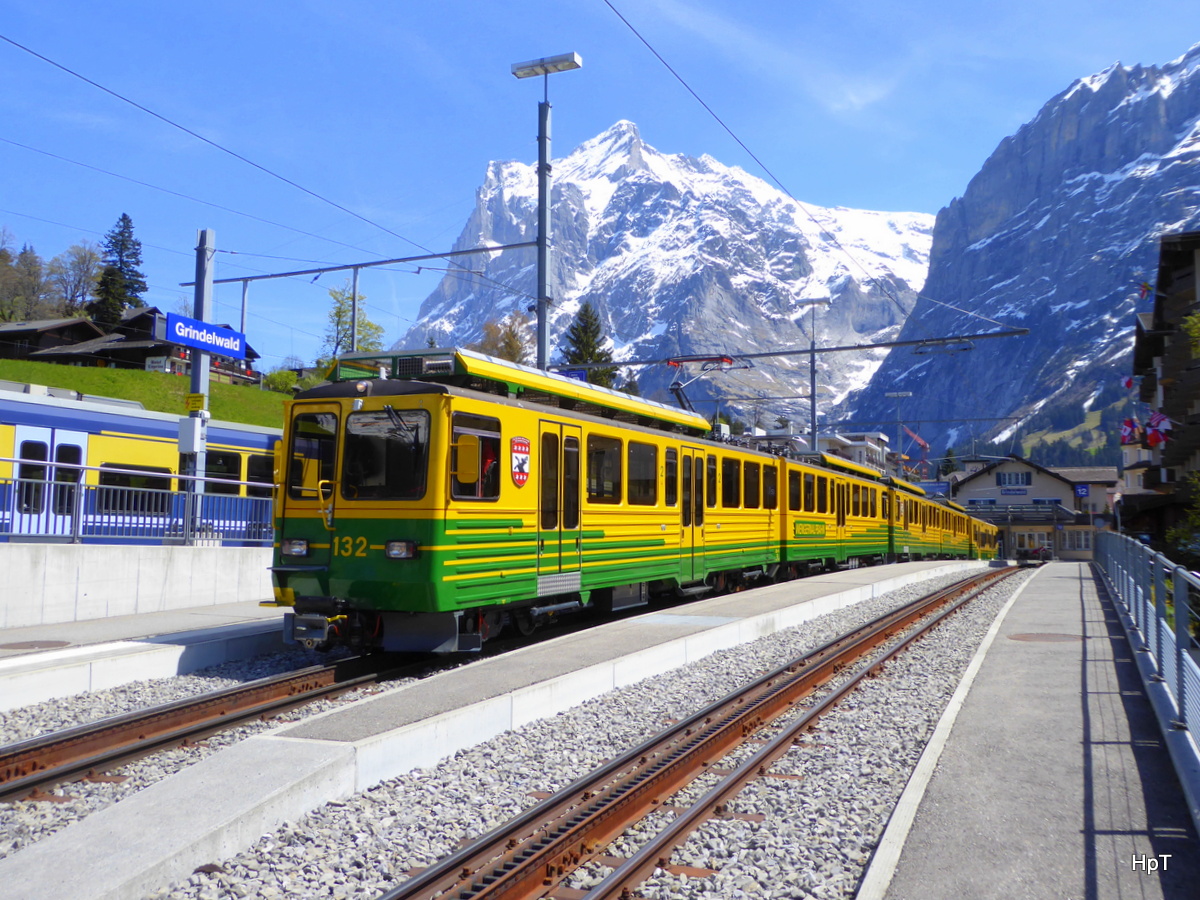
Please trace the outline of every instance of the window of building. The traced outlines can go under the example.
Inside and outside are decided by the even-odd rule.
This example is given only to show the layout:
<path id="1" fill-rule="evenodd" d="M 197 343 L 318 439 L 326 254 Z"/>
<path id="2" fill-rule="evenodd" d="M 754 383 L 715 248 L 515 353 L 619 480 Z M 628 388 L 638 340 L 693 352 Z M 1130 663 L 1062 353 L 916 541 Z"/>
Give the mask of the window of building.
<path id="1" fill-rule="evenodd" d="M 1032 472 L 1028 471 L 1006 471 L 1006 472 L 996 472 L 996 485 L 1001 487 L 1014 486 L 1030 486 L 1032 482 Z"/>

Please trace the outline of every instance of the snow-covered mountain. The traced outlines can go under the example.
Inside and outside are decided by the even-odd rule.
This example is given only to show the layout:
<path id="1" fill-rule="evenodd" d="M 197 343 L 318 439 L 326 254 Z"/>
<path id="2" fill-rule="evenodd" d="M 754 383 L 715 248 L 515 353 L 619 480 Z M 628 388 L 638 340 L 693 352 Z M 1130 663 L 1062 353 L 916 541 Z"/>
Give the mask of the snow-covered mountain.
<path id="1" fill-rule="evenodd" d="M 707 156 L 665 155 L 644 142 L 634 124 L 623 120 L 553 164 L 550 348 L 553 363 L 565 332 L 585 300 L 597 307 L 617 360 L 808 348 L 814 317 L 820 346 L 876 342 L 896 335 L 926 277 L 932 222 L 931 215 L 823 208 L 798 203 L 761 180 Z M 535 250 L 519 249 L 484 257 L 459 258 L 462 265 L 483 274 L 451 273 L 423 303 L 418 322 L 396 346 L 460 345 L 480 339 L 485 322 L 530 310 L 535 292 Z M 477 195 L 476 208 L 455 245 L 455 250 L 536 239 L 536 172 L 533 164 L 493 162 Z M 692 399 L 807 394 L 808 356 L 777 360 L 756 360 L 753 368 L 706 376 L 687 389 Z M 883 357 L 878 350 L 818 356 L 823 405 L 865 385 Z M 661 399 L 676 370 L 659 366 L 626 370 L 637 379 L 644 395 Z M 806 401 L 795 399 L 761 404 L 760 413 L 770 425 L 781 411 L 806 421 Z M 752 417 L 753 405 L 735 401 L 729 405 Z M 832 300 L 827 307 L 804 303 L 813 300 Z"/>
<path id="2" fill-rule="evenodd" d="M 1001 330 L 992 321 L 1031 329 L 1030 336 L 979 341 L 970 352 L 916 354 L 901 347 L 893 351 L 865 391 L 849 400 L 854 419 L 894 421 L 898 409 L 885 392 L 912 391 L 899 414 L 910 423 L 924 418 L 923 436 L 939 443 L 966 445 L 973 436 L 1004 436 L 1016 428 L 1066 427 L 1125 397 L 1118 380 L 1129 372 L 1135 310 L 1150 308 L 1138 298 L 1138 283 L 1155 280 L 1160 235 L 1200 227 L 1200 53 L 1199 44 L 1182 57 L 1159 68 L 1115 64 L 1099 74 L 1080 79 L 1046 104 L 1035 118 L 1000 144 L 963 193 L 937 214 L 929 274 L 924 291 L 902 332 L 903 339 Z M 1008 422 L 954 422 L 961 417 L 1015 416 Z"/>

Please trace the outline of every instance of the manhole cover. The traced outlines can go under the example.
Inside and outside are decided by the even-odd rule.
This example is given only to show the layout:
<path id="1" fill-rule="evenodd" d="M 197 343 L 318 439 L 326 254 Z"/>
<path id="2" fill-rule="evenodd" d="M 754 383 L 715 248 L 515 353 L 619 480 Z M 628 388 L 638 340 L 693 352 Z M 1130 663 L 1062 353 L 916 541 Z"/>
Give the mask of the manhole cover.
<path id="1" fill-rule="evenodd" d="M 43 641 L 29 641 L 0 644 L 0 650 L 22 650 L 55 649 L 70 646 L 70 642 L 66 641 L 45 640 Z"/>
<path id="2" fill-rule="evenodd" d="M 1021 633 L 1008 636 L 1012 640 L 1031 642 L 1078 642 L 1086 639 L 1082 635 L 1059 633 Z"/>

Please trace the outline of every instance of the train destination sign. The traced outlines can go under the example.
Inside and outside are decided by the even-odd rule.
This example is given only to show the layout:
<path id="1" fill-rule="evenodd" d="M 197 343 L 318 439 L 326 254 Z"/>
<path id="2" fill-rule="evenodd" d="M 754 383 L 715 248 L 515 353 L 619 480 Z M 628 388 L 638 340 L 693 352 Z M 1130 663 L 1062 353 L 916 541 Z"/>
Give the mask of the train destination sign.
<path id="1" fill-rule="evenodd" d="M 244 359 L 246 355 L 246 346 L 245 335 L 230 329 L 172 313 L 167 313 L 167 341 L 189 347 L 210 352 L 220 356 L 236 359 Z"/>

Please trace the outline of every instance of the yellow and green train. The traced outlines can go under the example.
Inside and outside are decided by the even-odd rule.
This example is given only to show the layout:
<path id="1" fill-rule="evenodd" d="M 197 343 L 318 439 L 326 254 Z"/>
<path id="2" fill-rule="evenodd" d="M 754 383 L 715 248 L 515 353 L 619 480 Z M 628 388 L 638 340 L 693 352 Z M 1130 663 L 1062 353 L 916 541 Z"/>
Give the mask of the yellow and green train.
<path id="1" fill-rule="evenodd" d="M 954 504 L 930 500 L 919 488 L 827 454 L 798 457 L 710 440 L 708 420 L 693 413 L 467 351 L 431 349 L 342 358 L 334 381 L 298 395 L 288 406 L 275 511 L 274 602 L 288 608 L 287 637 L 308 646 L 348 645 L 356 649 L 455 651 L 476 649 L 507 625 L 526 634 L 547 618 L 582 607 L 615 610 L 647 603 L 652 594 L 697 595 L 824 570 L 906 559 L 995 557 L 996 529 Z"/>

